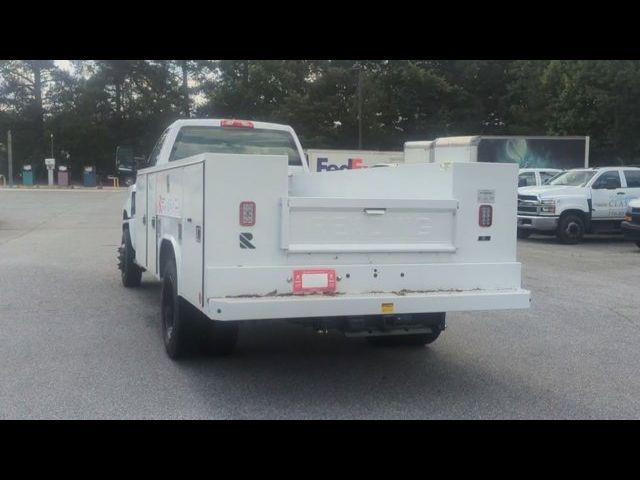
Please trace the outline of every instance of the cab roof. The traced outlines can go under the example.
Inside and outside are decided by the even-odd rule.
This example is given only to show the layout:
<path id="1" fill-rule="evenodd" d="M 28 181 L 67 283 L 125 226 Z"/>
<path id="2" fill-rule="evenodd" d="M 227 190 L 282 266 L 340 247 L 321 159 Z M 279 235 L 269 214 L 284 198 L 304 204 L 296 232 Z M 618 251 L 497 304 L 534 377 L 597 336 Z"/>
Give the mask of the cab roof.
<path id="1" fill-rule="evenodd" d="M 253 128 L 275 130 L 280 130 L 292 132 L 293 130 L 291 126 L 287 125 L 263 122 L 258 122 L 250 120 L 230 119 L 182 119 L 174 121 L 170 126 L 170 128 L 174 127 L 193 126 L 199 126 L 220 127 L 223 122 L 237 122 L 245 124 L 251 124 Z"/>

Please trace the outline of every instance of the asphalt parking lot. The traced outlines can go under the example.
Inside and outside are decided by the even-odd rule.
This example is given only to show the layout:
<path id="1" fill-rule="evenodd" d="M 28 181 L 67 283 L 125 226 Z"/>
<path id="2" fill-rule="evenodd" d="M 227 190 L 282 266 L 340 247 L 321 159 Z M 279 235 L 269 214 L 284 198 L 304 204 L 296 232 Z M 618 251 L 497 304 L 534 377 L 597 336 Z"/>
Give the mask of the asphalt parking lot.
<path id="1" fill-rule="evenodd" d="M 640 249 L 616 236 L 590 237 L 578 246 L 559 245 L 553 238 L 533 237 L 518 242 L 518 256 L 523 265 L 523 286 L 533 292 L 530 310 L 448 314 L 448 328 L 434 344 L 425 348 L 375 349 L 360 339 L 348 339 L 335 332 L 321 336 L 308 329 L 282 322 L 244 324 L 237 352 L 228 358 L 199 357 L 175 364 L 163 352 L 159 315 L 159 284 L 144 274 L 142 288 L 130 291 L 121 286 L 115 253 L 120 241 L 121 206 L 125 191 L 16 191 L 0 190 L 0 418 L 170 418 L 413 419 L 446 418 L 492 419 L 513 418 L 640 418 Z"/>

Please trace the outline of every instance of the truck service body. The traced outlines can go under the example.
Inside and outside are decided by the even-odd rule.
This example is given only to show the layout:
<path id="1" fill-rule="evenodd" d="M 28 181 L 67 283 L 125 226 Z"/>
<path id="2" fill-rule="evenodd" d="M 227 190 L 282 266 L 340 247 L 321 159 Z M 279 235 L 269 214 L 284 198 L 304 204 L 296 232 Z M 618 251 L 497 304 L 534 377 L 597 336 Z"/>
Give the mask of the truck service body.
<path id="1" fill-rule="evenodd" d="M 516 164 L 463 163 L 448 165 L 424 164 L 337 171 L 317 176 L 310 174 L 300 143 L 291 127 L 258 122 L 213 120 L 181 120 L 172 124 L 163 134 L 150 158 L 151 166 L 140 170 L 123 213 L 123 238 L 120 257 L 124 285 L 136 286 L 143 269 L 163 281 L 163 326 L 168 354 L 176 359 L 183 350 L 170 336 L 186 320 L 178 317 L 188 310 L 175 302 L 185 302 L 221 334 L 224 324 L 237 325 L 239 321 L 267 319 L 297 319 L 338 328 L 350 335 L 420 339 L 423 344 L 433 340 L 444 327 L 444 311 L 528 308 L 530 293 L 521 288 L 521 265 L 516 260 Z"/>

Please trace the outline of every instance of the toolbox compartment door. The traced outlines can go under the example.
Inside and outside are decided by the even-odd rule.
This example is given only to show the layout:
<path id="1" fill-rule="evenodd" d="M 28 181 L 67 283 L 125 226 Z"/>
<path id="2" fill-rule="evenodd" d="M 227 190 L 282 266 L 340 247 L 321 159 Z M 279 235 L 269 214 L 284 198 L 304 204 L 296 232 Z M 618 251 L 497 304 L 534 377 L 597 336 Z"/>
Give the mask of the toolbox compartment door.
<path id="1" fill-rule="evenodd" d="M 291 253 L 402 252 L 455 252 L 455 219 L 458 203 L 455 199 L 357 198 L 303 197 L 287 197 L 282 200 L 281 248 Z"/>

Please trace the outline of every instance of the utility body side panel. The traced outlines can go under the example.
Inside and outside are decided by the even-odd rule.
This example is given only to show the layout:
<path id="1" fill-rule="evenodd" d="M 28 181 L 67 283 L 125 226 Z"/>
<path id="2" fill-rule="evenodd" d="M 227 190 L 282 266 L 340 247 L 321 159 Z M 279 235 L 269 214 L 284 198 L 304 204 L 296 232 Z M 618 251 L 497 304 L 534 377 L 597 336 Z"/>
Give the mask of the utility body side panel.
<path id="1" fill-rule="evenodd" d="M 134 222 L 135 234 L 133 238 L 136 255 L 136 263 L 146 269 L 148 265 L 147 260 L 147 234 L 148 218 L 147 206 L 148 202 L 147 179 L 147 175 L 141 174 L 137 176 L 136 185 L 136 221 Z"/>
<path id="2" fill-rule="evenodd" d="M 182 216 L 181 248 L 189 255 L 184 255 L 181 264 L 181 277 L 182 281 L 180 287 L 181 295 L 194 305 L 201 309 L 204 305 L 204 279 L 203 274 L 204 250 L 205 246 L 204 215 L 205 208 L 204 201 L 204 189 L 205 185 L 204 170 L 204 163 L 197 163 L 181 168 L 184 196 Z M 211 224 L 210 232 L 215 229 L 215 225 Z"/>

